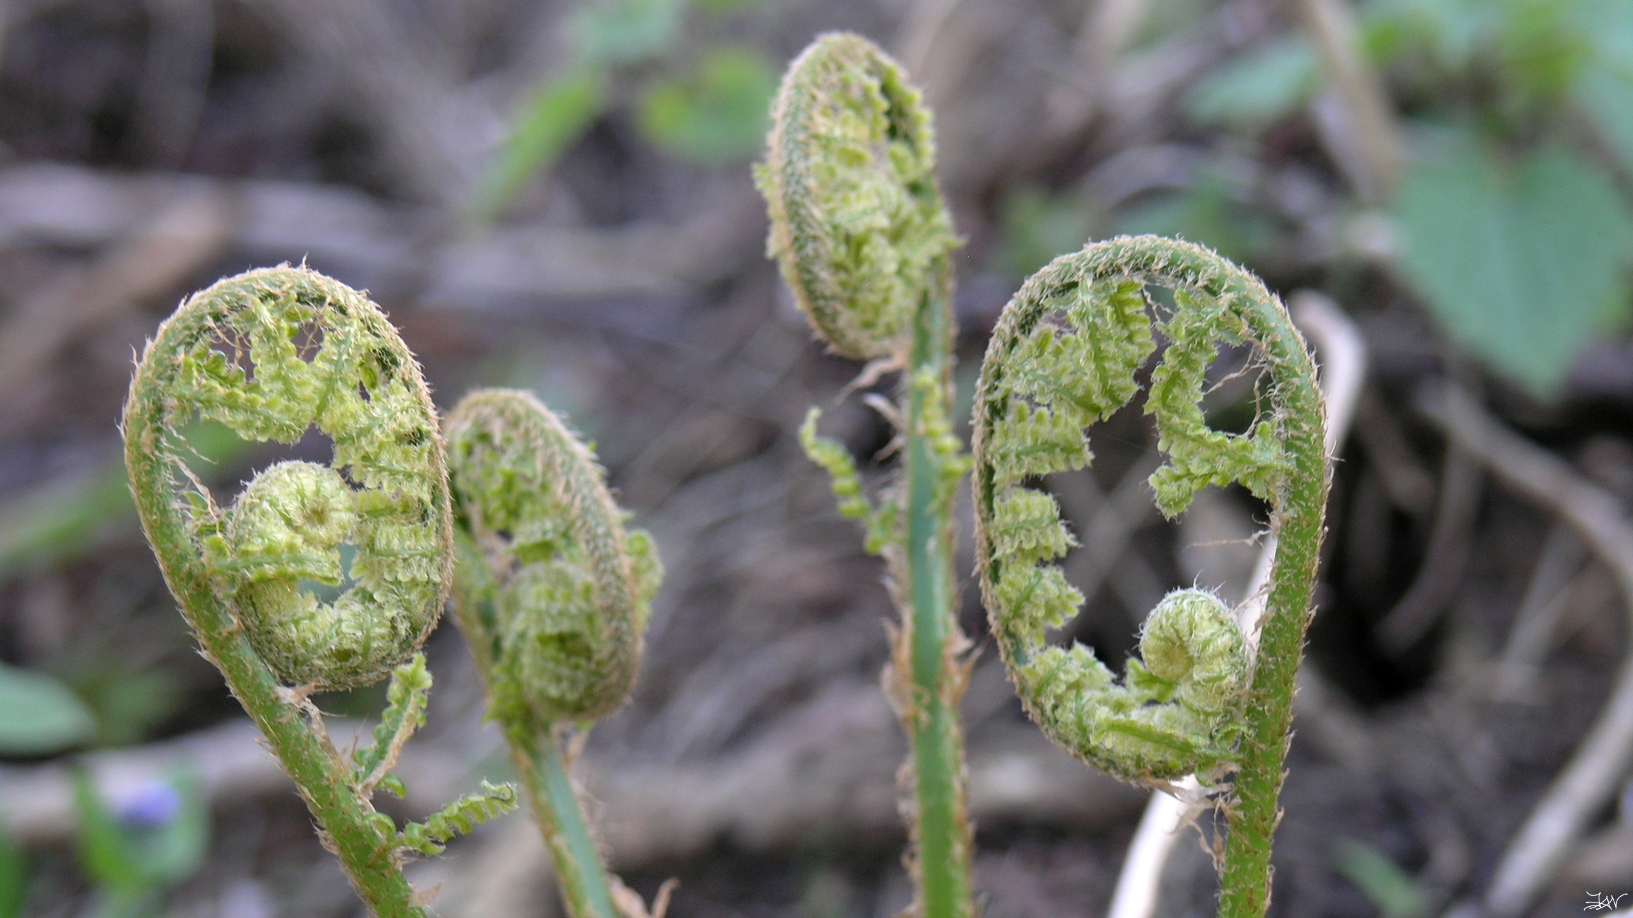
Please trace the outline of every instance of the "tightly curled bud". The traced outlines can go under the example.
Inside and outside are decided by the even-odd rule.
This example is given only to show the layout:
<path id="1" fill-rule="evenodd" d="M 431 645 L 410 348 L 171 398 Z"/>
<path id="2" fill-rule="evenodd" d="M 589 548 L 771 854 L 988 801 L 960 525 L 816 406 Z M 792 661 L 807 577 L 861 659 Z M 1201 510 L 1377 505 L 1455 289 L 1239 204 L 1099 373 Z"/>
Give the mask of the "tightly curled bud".
<path id="1" fill-rule="evenodd" d="M 623 515 L 609 495 L 593 455 L 552 413 L 526 392 L 486 389 L 467 396 L 449 415 L 447 427 L 461 557 L 456 574 L 455 607 L 491 688 L 493 715 L 508 727 L 541 733 L 558 721 L 592 719 L 608 714 L 627 700 L 637 672 L 649 605 L 662 572 L 646 533 L 624 530 Z"/>
<path id="2" fill-rule="evenodd" d="M 226 615 L 236 621 L 263 662 L 281 681 L 323 688 L 347 688 L 377 681 L 417 650 L 441 613 L 453 560 L 450 505 L 436 416 L 413 356 L 377 307 L 360 293 L 313 271 L 284 266 L 227 278 L 186 300 L 144 351 L 125 411 L 126 460 L 143 525 L 168 580 L 196 631 Z M 314 425 L 334 442 L 333 468 L 306 462 L 281 462 L 260 473 L 225 511 L 186 469 L 190 448 L 180 431 L 193 420 L 218 421 L 244 439 L 295 443 Z M 317 598 L 316 585 L 331 587 L 333 602 Z M 349 571 L 341 549 L 350 548 Z"/>
<path id="3" fill-rule="evenodd" d="M 757 168 L 756 179 L 772 217 L 767 253 L 778 260 L 797 303 L 835 351 L 858 360 L 902 355 L 911 339 L 911 319 L 926 296 L 948 300 L 952 275 L 945 257 L 959 244 L 934 179 L 934 147 L 929 114 L 899 66 L 870 41 L 850 33 L 822 35 L 790 65 L 775 101 L 766 162 Z"/>

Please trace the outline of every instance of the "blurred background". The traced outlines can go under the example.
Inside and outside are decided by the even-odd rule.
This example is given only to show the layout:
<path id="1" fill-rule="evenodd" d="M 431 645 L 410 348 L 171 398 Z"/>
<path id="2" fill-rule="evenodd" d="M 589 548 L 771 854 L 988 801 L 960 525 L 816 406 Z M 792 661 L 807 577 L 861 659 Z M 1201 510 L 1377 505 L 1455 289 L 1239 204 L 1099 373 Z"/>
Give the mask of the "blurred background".
<path id="1" fill-rule="evenodd" d="M 201 0 L 7 0 L 0 11 L 0 916 L 358 916 L 362 911 L 289 786 L 188 634 L 135 524 L 115 430 L 135 352 L 186 292 L 250 267 L 298 261 L 373 293 L 421 359 L 442 408 L 476 385 L 530 387 L 594 441 L 622 501 L 653 534 L 667 567 L 635 702 L 595 730 L 583 762 L 614 864 L 643 895 L 678 877 L 672 916 L 890 917 L 910 903 L 895 775 L 906 745 L 878 684 L 891 608 L 880 574 L 793 433 L 811 404 L 825 408 L 824 430 L 870 460 L 890 443 L 887 422 L 840 392 L 861 368 L 821 352 L 763 254 L 766 218 L 749 178 L 781 67 L 820 31 L 854 29 L 894 49 L 936 110 L 942 181 L 958 226 L 959 414 L 965 418 L 987 332 L 1020 280 L 1056 255 L 1121 231 L 1178 234 L 1247 264 L 1283 295 L 1339 306 L 1365 347 L 1366 375 L 1340 455 L 1277 848 L 1273 916 L 1573 916 L 1633 890 L 1633 669 L 1623 670 L 1633 598 L 1633 355 L 1626 334 L 1633 238 L 1633 5 L 1623 0 Z M 1020 711 L 989 642 L 976 588 L 963 584 L 961 622 L 977 646 L 966 705 L 978 885 L 991 918 L 1103 915 L 1145 795 L 1091 772 L 1045 742 Z M 1207 494 L 1176 524 L 1163 523 L 1143 482 L 1157 461 L 1146 418 L 1132 409 L 1094 431 L 1096 467 L 1050 481 L 1082 543 L 1065 565 L 1090 602 L 1065 632 L 1120 668 L 1146 609 L 1176 584 L 1242 589 L 1265 511 L 1235 489 Z M 455 628 L 441 627 L 427 646 L 436 680 L 428 726 L 405 755 L 402 817 L 422 815 L 509 768 Z M 561 915 L 535 828 L 518 814 L 410 869 L 441 915 L 484 917 Z M 1185 830 L 1164 880 L 1160 915 L 1212 915 L 1213 872 L 1197 831 Z M 226 493 L 284 450 L 224 448 L 210 483 Z M 320 698 L 343 738 L 381 707 L 380 688 Z M 1221 385 L 1208 410 L 1222 427 L 1251 417 L 1251 387 Z M 1538 843 L 1521 832 L 1538 807 L 1562 830 Z"/>

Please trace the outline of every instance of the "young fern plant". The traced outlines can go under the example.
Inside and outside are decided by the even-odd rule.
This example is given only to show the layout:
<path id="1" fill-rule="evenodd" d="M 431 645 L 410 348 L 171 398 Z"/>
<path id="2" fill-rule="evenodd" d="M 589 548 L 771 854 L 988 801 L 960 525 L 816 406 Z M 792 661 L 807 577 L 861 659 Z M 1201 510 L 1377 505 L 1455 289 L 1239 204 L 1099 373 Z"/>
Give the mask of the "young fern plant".
<path id="1" fill-rule="evenodd" d="M 436 853 L 454 835 L 516 806 L 514 788 L 486 786 L 425 821 L 400 828 L 372 805 L 375 790 L 404 791 L 392 772 L 403 744 L 422 723 L 431 679 L 417 650 L 440 616 L 453 564 L 451 509 L 437 417 L 415 360 L 378 307 L 357 291 L 305 268 L 281 266 L 223 280 L 185 300 L 148 344 L 136 370 L 123 416 L 127 468 L 145 534 L 206 658 L 216 665 L 294 782 L 357 892 L 379 918 L 418 918 L 427 912 L 400 870 L 407 855 Z M 222 506 L 186 465 L 193 452 L 183 431 L 196 420 L 221 423 L 245 440 L 294 444 L 313 426 L 334 443 L 332 463 L 280 462 L 260 472 L 230 505 Z M 367 685 L 391 675 L 390 702 L 372 745 L 344 757 L 328 738 L 311 692 Z"/>
<path id="2" fill-rule="evenodd" d="M 1124 780 L 1154 786 L 1193 772 L 1207 785 L 1235 773 L 1224 807 L 1228 821 L 1219 913 L 1222 918 L 1262 918 L 1269 904 L 1271 843 L 1291 724 L 1292 700 L 1316 571 L 1329 476 L 1324 446 L 1325 416 L 1313 362 L 1281 303 L 1256 278 L 1207 249 L 1176 240 L 1145 236 L 1113 239 L 1058 258 L 1028 280 L 1005 308 L 986 353 L 976 397 L 973 446 L 978 568 L 993 632 L 1018 694 L 1047 735 L 1066 750 Z M 1123 406 L 1139 390 L 1136 374 L 1156 349 L 1150 313 L 1168 346 L 1152 374 L 1146 404 L 1168 462 L 1150 477 L 1159 509 L 1172 518 L 1204 487 L 1238 482 L 1269 505 L 1277 546 L 1261 628 L 1244 632 L 1220 600 L 1196 589 L 1173 592 L 1151 613 L 1122 685 L 1086 646 L 1046 647 L 1045 632 L 1073 618 L 1083 598 L 1052 562 L 1074 544 L 1053 497 L 1027 485 L 1048 474 L 1086 467 L 1092 459 L 1084 429 Z M 1220 345 L 1251 345 L 1266 374 L 1268 409 L 1241 435 L 1209 429 L 1201 407 L 1208 369 Z M 1173 310 L 1157 309 L 1146 298 L 1147 284 L 1172 290 Z"/>
<path id="3" fill-rule="evenodd" d="M 912 745 L 911 867 L 919 886 L 914 911 L 925 918 L 962 918 L 971 914 L 971 834 L 966 815 L 963 742 L 956 711 L 967 678 L 966 646 L 954 614 L 952 503 L 969 461 L 951 432 L 952 252 L 959 244 L 935 181 L 931 116 L 897 64 L 866 39 L 846 33 L 821 36 L 790 65 L 774 103 L 767 156 L 755 176 L 772 218 L 767 248 L 818 334 L 838 354 L 872 362 L 868 375 L 890 369 L 902 372 L 900 403 L 893 416 L 904 458 L 902 480 L 873 504 L 864 493 L 854 460 L 841 444 L 816 436 L 819 412 L 813 407 L 800 434 L 807 454 L 831 474 L 842 514 L 865 523 L 868 549 L 887 558 L 895 599 L 903 614 L 884 681 Z"/>
<path id="4" fill-rule="evenodd" d="M 572 756 L 562 748 L 573 730 L 582 738 L 592 722 L 620 707 L 630 695 L 638 669 L 650 602 L 661 578 L 661 567 L 647 533 L 624 528 L 624 515 L 611 498 L 593 454 L 555 415 L 526 392 L 483 389 L 465 397 L 448 417 L 449 457 L 456 511 L 455 609 L 489 693 L 489 716 L 501 725 L 561 882 L 563 897 L 572 918 L 636 918 L 646 913 L 644 904 L 606 871 L 569 771 Z M 661 918 L 668 891 L 663 891 L 652 909 Z"/>

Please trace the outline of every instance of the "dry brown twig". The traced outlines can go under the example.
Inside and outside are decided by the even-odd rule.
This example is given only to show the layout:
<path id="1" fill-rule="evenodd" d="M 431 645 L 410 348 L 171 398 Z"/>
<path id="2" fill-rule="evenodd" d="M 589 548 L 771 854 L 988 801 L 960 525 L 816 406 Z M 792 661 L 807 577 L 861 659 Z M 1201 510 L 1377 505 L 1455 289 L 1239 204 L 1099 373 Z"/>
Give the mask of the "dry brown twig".
<path id="1" fill-rule="evenodd" d="M 1566 767 L 1561 771 L 1508 846 L 1484 899 L 1485 910 L 1497 918 L 1519 918 L 1556 874 L 1589 820 L 1610 798 L 1633 762 L 1633 652 L 1626 652 L 1609 700 Z M 1615 496 L 1581 477 L 1559 458 L 1510 431 L 1460 388 L 1451 385 L 1422 392 L 1417 405 L 1446 435 L 1478 458 L 1510 489 L 1556 514 L 1617 577 L 1629 616 L 1633 619 L 1633 528 Z"/>

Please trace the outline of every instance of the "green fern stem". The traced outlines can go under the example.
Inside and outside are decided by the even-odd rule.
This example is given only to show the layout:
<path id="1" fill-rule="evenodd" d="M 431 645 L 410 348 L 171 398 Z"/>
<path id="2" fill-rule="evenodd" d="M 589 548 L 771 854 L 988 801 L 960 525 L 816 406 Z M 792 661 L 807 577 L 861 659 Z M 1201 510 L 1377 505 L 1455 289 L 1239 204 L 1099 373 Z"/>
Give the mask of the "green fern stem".
<path id="1" fill-rule="evenodd" d="M 366 684 L 383 677 L 418 647 L 440 613 L 452 560 L 450 508 L 434 410 L 414 360 L 378 308 L 360 294 L 315 272 L 285 266 L 225 279 L 185 301 L 148 344 L 137 368 L 123 417 L 127 466 L 145 534 L 192 630 L 293 780 L 357 892 L 380 918 L 417 918 L 427 913 L 401 872 L 396 829 L 359 788 L 362 779 L 329 743 L 304 695 L 317 687 Z M 232 507 L 220 508 L 184 465 L 190 450 L 180 431 L 198 417 L 226 424 L 244 439 L 295 442 L 314 424 L 335 441 L 336 460 L 357 487 L 343 483 L 335 470 L 307 463 L 281 463 L 261 473 Z M 325 581 L 346 587 L 333 603 L 316 600 L 301 582 Z M 342 576 L 337 548 L 347 543 L 357 549 L 351 572 Z M 253 381 L 229 354 L 246 354 L 255 366 Z M 319 343 L 302 353 L 303 330 Z"/>
<path id="2" fill-rule="evenodd" d="M 849 357 L 880 361 L 903 372 L 899 409 L 904 457 L 903 481 L 873 506 L 865 494 L 853 460 L 842 445 L 816 437 L 814 408 L 800 436 L 810 457 L 830 471 L 842 514 L 866 522 L 868 550 L 886 556 L 903 619 L 886 683 L 913 748 L 912 866 L 920 889 L 914 912 L 927 918 L 964 918 L 971 913 L 971 834 L 966 814 L 963 743 L 956 710 L 966 682 L 965 641 L 953 616 L 952 499 L 968 463 L 948 423 L 952 338 L 950 254 L 959 244 L 935 181 L 931 117 L 899 65 L 870 42 L 853 34 L 822 35 L 791 64 L 777 96 L 766 158 L 755 174 L 772 219 L 767 248 L 813 327 L 832 350 Z"/>
<path id="3" fill-rule="evenodd" d="M 486 389 L 469 395 L 450 414 L 447 427 L 456 516 L 455 608 L 488 691 L 490 717 L 501 724 L 562 886 L 562 894 L 572 918 L 619 918 L 614 893 L 618 882 L 607 873 L 561 754 L 559 734 L 570 724 L 587 724 L 621 706 L 629 697 L 638 669 L 649 606 L 662 571 L 647 534 L 627 529 L 592 452 L 552 413 L 526 392 Z"/>
<path id="4" fill-rule="evenodd" d="M 966 643 L 954 616 L 952 496 L 966 466 L 949 431 L 951 320 L 948 302 L 929 296 L 915 318 L 905 425 L 906 457 L 906 579 L 911 608 L 906 631 L 899 639 L 910 652 L 911 700 L 901 708 L 913 749 L 918 868 L 924 916 L 968 916 L 971 910 L 970 831 L 966 811 L 963 740 L 957 709 L 967 677 L 961 657 Z M 946 272 L 944 260 L 934 267 Z"/>
<path id="5" fill-rule="evenodd" d="M 611 884 L 583 811 L 579 796 L 573 785 L 557 738 L 549 733 L 510 735 L 511 747 L 534 813 L 553 858 L 569 913 L 576 918 L 622 918 L 615 905 Z"/>
<path id="6" fill-rule="evenodd" d="M 1189 773 L 1214 783 L 1234 771 L 1219 914 L 1225 918 L 1261 918 L 1269 904 L 1271 844 L 1291 722 L 1292 700 L 1316 569 L 1328 481 L 1323 406 L 1311 359 L 1280 303 L 1257 279 L 1202 246 L 1154 237 L 1120 237 L 1056 259 L 1025 283 L 999 319 L 982 368 L 974 426 L 977 557 L 982 586 L 1001 654 L 1030 712 L 1050 738 L 1084 760 L 1128 781 L 1157 786 Z M 1114 412 L 1137 392 L 1136 374 L 1156 347 L 1143 288 L 1149 283 L 1174 291 L 1173 311 L 1158 310 L 1158 327 L 1170 344 L 1152 375 L 1145 411 L 1154 417 L 1167 463 L 1150 478 L 1159 506 L 1170 517 L 1184 510 L 1201 487 L 1239 482 L 1270 505 L 1278 545 L 1256 657 L 1230 612 L 1216 598 L 1195 590 L 1175 591 L 1152 613 L 1123 685 L 1085 647 L 1048 648 L 1043 636 L 1072 617 L 1083 599 L 1051 562 L 1074 544 L 1052 496 L 1026 486 L 1042 476 L 1085 466 L 1092 458 L 1082 429 Z M 1200 406 L 1208 368 L 1219 344 L 1252 345 L 1266 372 L 1268 409 L 1243 434 L 1208 429 Z"/>

